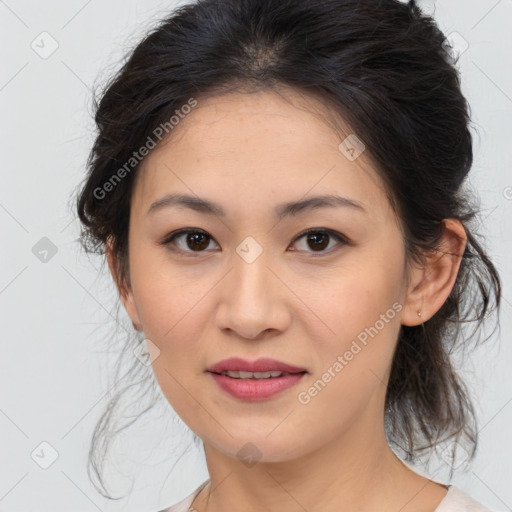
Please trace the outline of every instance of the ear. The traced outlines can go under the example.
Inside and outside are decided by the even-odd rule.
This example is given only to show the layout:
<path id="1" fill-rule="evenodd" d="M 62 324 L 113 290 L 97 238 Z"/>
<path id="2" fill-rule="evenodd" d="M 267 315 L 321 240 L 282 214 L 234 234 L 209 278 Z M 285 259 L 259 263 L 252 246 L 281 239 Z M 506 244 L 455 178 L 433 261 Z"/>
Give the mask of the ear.
<path id="1" fill-rule="evenodd" d="M 110 272 L 112 276 L 119 294 L 122 303 L 132 321 L 133 327 L 138 331 L 142 331 L 140 319 L 135 303 L 133 292 L 131 288 L 131 284 L 123 282 L 119 274 L 116 255 L 114 254 L 112 242 L 112 238 L 110 237 L 106 241 L 105 250 L 106 256 Z"/>
<path id="2" fill-rule="evenodd" d="M 425 255 L 424 265 L 413 269 L 401 320 L 402 325 L 415 326 L 421 324 L 429 319 L 442 307 L 452 290 L 455 283 L 467 242 L 467 235 L 461 222 L 452 218 L 444 220 L 444 231 L 440 243 L 439 249 Z"/>

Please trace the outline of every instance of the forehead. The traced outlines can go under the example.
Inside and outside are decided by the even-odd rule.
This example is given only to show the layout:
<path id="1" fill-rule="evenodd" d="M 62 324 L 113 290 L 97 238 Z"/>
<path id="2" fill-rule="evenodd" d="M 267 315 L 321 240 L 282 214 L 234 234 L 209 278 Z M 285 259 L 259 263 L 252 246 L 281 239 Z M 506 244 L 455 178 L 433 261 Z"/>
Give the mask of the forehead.
<path id="1" fill-rule="evenodd" d="M 248 201 L 264 202 L 280 193 L 285 195 L 284 199 L 297 199 L 310 193 L 331 193 L 334 189 L 344 195 L 351 195 L 357 200 L 384 207 L 386 200 L 382 182 L 373 165 L 369 154 L 364 151 L 355 159 L 349 159 L 339 146 L 349 136 L 349 144 L 354 135 L 342 120 L 337 121 L 326 105 L 317 99 L 288 89 L 285 95 L 270 90 L 250 93 L 232 93 L 197 99 L 197 105 L 175 125 L 168 137 L 145 157 L 137 173 L 135 201 L 145 207 L 167 191 L 181 190 L 207 196 L 243 198 Z"/>

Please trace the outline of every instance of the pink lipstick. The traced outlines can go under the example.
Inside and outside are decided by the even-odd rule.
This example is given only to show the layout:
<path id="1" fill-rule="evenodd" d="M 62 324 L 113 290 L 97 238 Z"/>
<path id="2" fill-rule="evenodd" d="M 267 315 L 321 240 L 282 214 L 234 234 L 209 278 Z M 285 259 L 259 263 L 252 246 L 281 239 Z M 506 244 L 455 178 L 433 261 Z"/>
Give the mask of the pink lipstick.
<path id="1" fill-rule="evenodd" d="M 252 362 L 238 358 L 231 358 L 216 363 L 207 370 L 222 390 L 239 399 L 249 401 L 261 401 L 272 397 L 291 387 L 301 379 L 307 373 L 305 369 L 272 359 L 262 358 Z"/>

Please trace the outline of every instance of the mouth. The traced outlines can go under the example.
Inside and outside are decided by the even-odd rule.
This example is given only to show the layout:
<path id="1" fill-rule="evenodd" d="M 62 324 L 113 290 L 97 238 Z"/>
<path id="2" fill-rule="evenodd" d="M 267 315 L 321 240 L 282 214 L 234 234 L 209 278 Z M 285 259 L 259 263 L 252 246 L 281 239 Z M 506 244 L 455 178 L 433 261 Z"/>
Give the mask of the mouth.
<path id="1" fill-rule="evenodd" d="M 305 371 L 296 372 L 292 373 L 290 372 L 276 371 L 256 372 L 244 371 L 224 371 L 219 373 L 217 372 L 211 372 L 216 374 L 221 375 L 235 379 L 255 379 L 260 380 L 273 379 L 291 375 L 295 375 L 299 374 L 308 373 Z"/>
<path id="2" fill-rule="evenodd" d="M 271 359 L 261 359 L 251 362 L 236 358 L 232 358 L 218 363 L 210 367 L 207 371 L 222 390 L 237 399 L 245 401 L 261 401 L 269 399 L 291 388 L 308 373 L 306 369 Z"/>

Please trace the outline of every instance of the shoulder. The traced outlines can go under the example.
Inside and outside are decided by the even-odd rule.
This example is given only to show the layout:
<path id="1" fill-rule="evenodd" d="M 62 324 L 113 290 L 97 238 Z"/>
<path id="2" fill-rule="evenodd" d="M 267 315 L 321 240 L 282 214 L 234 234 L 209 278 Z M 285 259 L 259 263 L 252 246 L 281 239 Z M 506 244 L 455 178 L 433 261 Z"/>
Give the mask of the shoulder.
<path id="1" fill-rule="evenodd" d="M 188 512 L 189 509 L 194 499 L 208 482 L 208 480 L 201 484 L 198 488 L 179 502 L 172 506 L 158 511 L 159 512 Z"/>
<path id="2" fill-rule="evenodd" d="M 446 495 L 434 512 L 492 512 L 456 486 L 450 485 Z"/>

